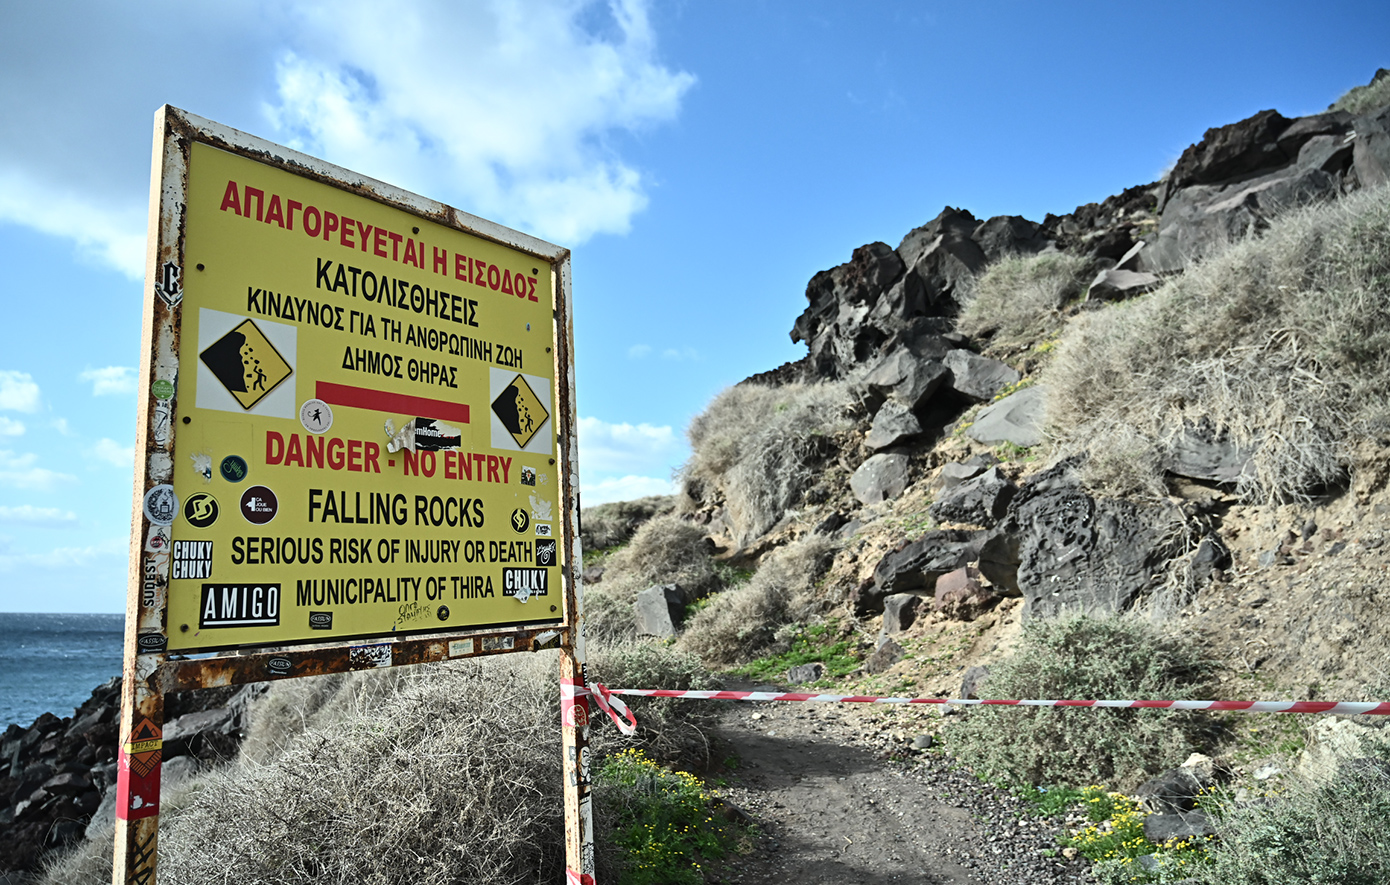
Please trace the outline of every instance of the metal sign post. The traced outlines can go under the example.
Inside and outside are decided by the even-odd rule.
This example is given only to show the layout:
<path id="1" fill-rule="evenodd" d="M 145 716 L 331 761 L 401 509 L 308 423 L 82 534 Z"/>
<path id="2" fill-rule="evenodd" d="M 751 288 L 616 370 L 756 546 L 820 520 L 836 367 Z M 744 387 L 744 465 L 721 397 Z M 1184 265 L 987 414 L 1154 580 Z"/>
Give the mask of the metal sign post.
<path id="1" fill-rule="evenodd" d="M 583 683 L 571 292 L 568 250 L 168 106 L 156 114 L 120 741 L 114 884 L 155 882 L 165 692 L 561 647 L 562 676 Z M 567 820 L 587 820 L 586 742 L 583 726 L 565 728 Z M 567 852 L 571 869 L 592 876 L 592 851 L 580 843 Z"/>

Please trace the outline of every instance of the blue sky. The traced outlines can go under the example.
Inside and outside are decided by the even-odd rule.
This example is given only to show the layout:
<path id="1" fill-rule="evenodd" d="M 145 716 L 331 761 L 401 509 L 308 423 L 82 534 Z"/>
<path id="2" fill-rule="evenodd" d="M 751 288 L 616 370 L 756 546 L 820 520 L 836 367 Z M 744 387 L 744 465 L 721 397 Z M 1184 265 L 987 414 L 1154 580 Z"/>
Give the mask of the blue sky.
<path id="1" fill-rule="evenodd" d="M 1390 6 L 1382 2 L 1244 3 L 616 2 L 289 2 L 112 4 L 80 0 L 59 4 L 5 3 L 0 41 L 0 283 L 7 318 L 0 339 L 0 611 L 121 611 L 124 599 L 152 116 L 166 102 L 573 248 L 582 483 L 585 505 L 667 490 L 685 454 L 684 427 L 721 388 L 803 354 L 786 334 L 803 306 L 805 281 L 868 241 L 896 242 L 949 204 L 978 215 L 1062 213 L 1155 177 L 1206 130 L 1272 106 L 1288 116 L 1315 112 L 1389 63 Z"/>

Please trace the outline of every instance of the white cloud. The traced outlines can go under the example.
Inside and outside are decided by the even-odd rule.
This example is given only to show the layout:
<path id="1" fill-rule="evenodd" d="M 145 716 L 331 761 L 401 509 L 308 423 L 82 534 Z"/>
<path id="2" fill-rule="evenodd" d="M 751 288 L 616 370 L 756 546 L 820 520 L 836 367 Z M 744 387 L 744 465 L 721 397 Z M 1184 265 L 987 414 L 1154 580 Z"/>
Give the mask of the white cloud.
<path id="1" fill-rule="evenodd" d="M 687 360 L 696 360 L 700 357 L 698 353 L 694 348 L 688 347 L 678 348 L 668 348 L 663 350 L 661 355 L 663 359 L 676 361 Z"/>
<path id="2" fill-rule="evenodd" d="M 146 211 L 136 204 L 97 204 L 81 192 L 69 192 L 60 183 L 42 182 L 17 168 L 0 168 L 0 220 L 25 225 L 46 234 L 72 240 L 81 254 L 100 264 L 110 266 L 132 280 L 143 279 L 145 269 Z"/>
<path id="3" fill-rule="evenodd" d="M 22 436 L 26 431 L 26 427 L 23 422 L 8 418 L 4 416 L 0 416 L 0 436 Z"/>
<path id="4" fill-rule="evenodd" d="M 129 394 L 136 392 L 137 372 L 133 367 L 111 366 L 97 369 L 86 369 L 80 373 L 79 380 L 93 383 L 93 396 Z"/>
<path id="5" fill-rule="evenodd" d="M 119 443 L 108 438 L 102 438 L 97 440 L 92 449 L 92 456 L 96 459 L 118 467 L 131 467 L 134 462 L 134 445 L 123 446 Z"/>
<path id="6" fill-rule="evenodd" d="M 657 426 L 647 424 L 609 423 L 593 417 L 579 417 L 580 468 L 586 473 L 602 473 L 639 471 L 648 472 L 663 468 L 681 450 L 682 442 L 669 425 Z"/>
<path id="7" fill-rule="evenodd" d="M 10 555 L 6 553 L 0 556 L 0 571 L 10 571 L 19 565 L 51 570 L 64 570 L 86 566 L 103 559 L 124 559 L 128 554 L 128 541 L 120 538 L 111 538 L 89 546 L 57 548 L 44 552 Z"/>
<path id="8" fill-rule="evenodd" d="M 630 347 L 627 351 L 629 358 L 636 359 L 642 358 L 650 354 L 653 349 L 650 345 L 642 344 L 638 344 Z"/>
<path id="9" fill-rule="evenodd" d="M 32 490 L 48 490 L 59 484 L 76 481 L 76 477 L 36 466 L 37 455 L 30 453 L 20 454 L 7 450 L 0 450 L 0 486 Z"/>
<path id="10" fill-rule="evenodd" d="M 50 426 L 64 436 L 71 436 L 73 433 L 66 419 L 62 417 L 51 419 Z"/>
<path id="11" fill-rule="evenodd" d="M 77 517 L 75 513 L 54 508 L 34 507 L 30 505 L 12 506 L 0 505 L 0 523 L 9 523 L 41 527 L 55 527 L 76 526 Z"/>
<path id="12" fill-rule="evenodd" d="M 0 373 L 0 409 L 4 409 L 30 413 L 38 411 L 40 407 L 40 390 L 29 373 L 3 369 Z M 4 186 L 0 186 L 1 193 Z"/>
<path id="13" fill-rule="evenodd" d="M 628 475 L 622 477 L 608 478 L 592 482 L 581 481 L 581 505 L 585 508 L 599 504 L 615 501 L 626 501 L 648 496 L 673 494 L 677 489 L 673 480 L 652 477 Z"/>
<path id="14" fill-rule="evenodd" d="M 571 246 L 599 233 L 626 233 L 632 216 L 646 207 L 646 180 L 606 144 L 611 132 L 638 131 L 673 119 L 695 77 L 660 65 L 644 0 L 614 0 L 606 5 L 582 0 L 506 0 L 461 4 L 432 0 L 387 5 L 367 0 L 308 4 L 298 12 L 297 49 L 281 56 L 276 73 L 279 100 L 265 109 L 281 139 L 346 167 L 456 204 L 469 211 Z M 587 24 L 606 14 L 610 19 L 598 31 Z M 384 33 L 392 34 L 388 50 L 380 40 Z"/>

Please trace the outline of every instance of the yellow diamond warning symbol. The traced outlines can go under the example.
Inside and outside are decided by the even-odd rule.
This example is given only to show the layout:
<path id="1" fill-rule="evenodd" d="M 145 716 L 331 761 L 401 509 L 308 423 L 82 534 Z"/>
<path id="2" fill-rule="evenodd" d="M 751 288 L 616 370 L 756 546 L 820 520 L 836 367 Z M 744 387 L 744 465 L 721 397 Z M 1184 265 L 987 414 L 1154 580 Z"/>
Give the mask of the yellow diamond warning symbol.
<path id="1" fill-rule="evenodd" d="M 240 404 L 245 409 L 251 409 L 293 373 L 292 368 L 256 325 L 248 319 L 220 338 L 201 353 L 200 359 Z"/>
<path id="2" fill-rule="evenodd" d="M 492 403 L 492 410 L 519 446 L 524 448 L 549 418 L 549 414 L 523 377 L 519 373 Z"/>

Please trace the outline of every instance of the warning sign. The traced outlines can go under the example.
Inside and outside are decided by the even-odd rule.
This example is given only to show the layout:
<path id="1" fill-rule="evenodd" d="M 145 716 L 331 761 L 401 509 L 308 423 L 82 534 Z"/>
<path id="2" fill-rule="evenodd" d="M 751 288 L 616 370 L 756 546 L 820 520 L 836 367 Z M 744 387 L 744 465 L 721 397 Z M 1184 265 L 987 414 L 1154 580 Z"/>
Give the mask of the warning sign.
<path id="1" fill-rule="evenodd" d="M 168 651 L 178 653 L 469 628 L 561 622 L 563 545 L 535 542 L 532 523 L 559 520 L 554 494 L 538 478 L 557 474 L 555 266 L 548 260 L 329 183 L 197 142 L 188 155 L 178 370 L 175 395 L 173 477 L 168 507 L 178 564 L 167 585 Z"/>
<path id="2" fill-rule="evenodd" d="M 492 403 L 492 409 L 508 432 L 523 450 L 550 417 L 548 412 L 522 376 L 518 374 L 515 378 Z"/>
<path id="3" fill-rule="evenodd" d="M 160 764 L 162 752 L 162 732 L 150 719 L 143 719 L 132 731 L 123 749 L 128 758 L 131 771 L 140 777 L 146 777 Z"/>
<path id="4" fill-rule="evenodd" d="M 246 409 L 252 408 L 292 374 L 292 368 L 252 320 L 248 319 L 203 351 L 200 358 L 222 385 Z"/>

